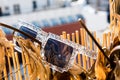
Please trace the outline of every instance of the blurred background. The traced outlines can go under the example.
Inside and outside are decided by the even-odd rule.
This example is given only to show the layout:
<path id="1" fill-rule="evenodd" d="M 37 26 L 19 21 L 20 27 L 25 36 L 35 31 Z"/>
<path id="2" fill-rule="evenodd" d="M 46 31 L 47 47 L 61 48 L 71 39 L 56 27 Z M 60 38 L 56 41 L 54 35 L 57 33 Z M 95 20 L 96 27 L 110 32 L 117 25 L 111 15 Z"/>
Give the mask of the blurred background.
<path id="1" fill-rule="evenodd" d="M 97 34 L 98 36 L 104 32 L 107 28 L 109 24 L 108 16 L 109 12 L 109 0 L 0 0 L 0 22 L 2 22 L 13 26 L 17 28 L 16 23 L 20 20 L 31 23 L 31 24 L 35 25 L 35 27 L 41 28 L 46 31 L 49 32 L 51 32 L 60 35 L 62 31 L 67 31 L 67 33 L 71 33 L 75 31 L 75 30 L 79 30 L 80 26 L 81 27 L 79 23 L 77 22 L 80 17 L 86 24 L 89 30 L 93 31 L 97 31 Z M 12 31 L 8 29 L 1 27 L 5 32 L 7 34 L 13 33 L 12 32 Z"/>

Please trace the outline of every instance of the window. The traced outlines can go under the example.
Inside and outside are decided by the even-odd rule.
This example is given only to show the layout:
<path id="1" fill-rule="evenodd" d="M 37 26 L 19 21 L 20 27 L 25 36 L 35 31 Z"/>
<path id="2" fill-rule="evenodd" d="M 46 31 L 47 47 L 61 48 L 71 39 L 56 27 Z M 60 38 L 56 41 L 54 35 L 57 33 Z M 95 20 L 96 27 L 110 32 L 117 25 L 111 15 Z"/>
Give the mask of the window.
<path id="1" fill-rule="evenodd" d="M 14 7 L 14 13 L 16 14 L 20 14 L 21 13 L 20 9 L 20 5 L 18 4 L 16 4 L 12 7 Z"/>
<path id="2" fill-rule="evenodd" d="M 7 6 L 6 5 L 4 14 L 5 16 L 10 15 L 9 11 L 9 7 Z"/>
<path id="3" fill-rule="evenodd" d="M 79 1 L 77 0 L 71 0 L 74 1 Z"/>
<path id="4" fill-rule="evenodd" d="M 33 1 L 33 9 L 34 11 L 37 7 L 37 5 L 36 1 Z"/>
<path id="5" fill-rule="evenodd" d="M 0 16 L 2 16 L 2 10 L 0 6 Z"/>

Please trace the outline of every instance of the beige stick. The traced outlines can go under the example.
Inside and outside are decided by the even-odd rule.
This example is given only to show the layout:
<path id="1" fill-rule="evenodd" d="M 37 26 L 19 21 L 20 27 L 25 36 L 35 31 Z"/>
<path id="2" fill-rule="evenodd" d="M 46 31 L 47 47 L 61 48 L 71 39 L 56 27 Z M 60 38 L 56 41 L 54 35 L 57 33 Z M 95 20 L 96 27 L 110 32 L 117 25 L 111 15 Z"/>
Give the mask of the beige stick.
<path id="1" fill-rule="evenodd" d="M 28 80 L 26 74 L 27 76 L 26 69 L 26 65 L 25 56 L 23 52 L 22 55 L 22 62 L 23 66 L 25 66 L 23 70 L 24 72 L 24 76 L 25 80 Z"/>
<path id="2" fill-rule="evenodd" d="M 110 46 L 110 42 L 111 44 L 110 40 L 111 42 L 111 34 L 112 33 L 108 32 L 107 37 L 107 48 L 111 47 Z"/>
<path id="3" fill-rule="evenodd" d="M 63 31 L 62 34 L 64 39 L 68 38 L 67 37 L 67 35 L 65 31 Z"/>
<path id="4" fill-rule="evenodd" d="M 72 35 L 72 41 L 75 42 L 75 33 L 70 34 Z"/>
<path id="5" fill-rule="evenodd" d="M 14 68 L 15 72 L 17 69 L 16 60 L 15 55 L 16 54 L 12 53 L 12 56 Z M 18 73 L 15 73 L 15 80 L 18 80 Z"/>
<path id="6" fill-rule="evenodd" d="M 107 47 L 107 34 L 105 32 L 103 35 L 103 39 L 102 43 L 103 41 L 102 45 L 103 47 Z"/>
<path id="7" fill-rule="evenodd" d="M 4 68 L 4 77 L 5 75 L 4 79 L 7 80 L 8 80 L 7 72 L 6 65 Z"/>
<path id="8" fill-rule="evenodd" d="M 83 40 L 81 44 L 86 47 L 86 33 L 84 28 L 83 30 L 83 39 L 81 40 Z M 86 71 L 87 67 L 87 63 L 86 56 L 84 55 L 82 55 L 83 59 L 83 67 Z"/>
<path id="9" fill-rule="evenodd" d="M 80 44 L 80 39 L 79 41 L 80 36 L 79 35 L 79 31 L 77 30 L 75 31 L 75 35 L 76 43 L 79 44 Z M 82 61 L 81 56 L 79 53 L 77 56 L 78 63 L 81 67 L 82 66 L 81 59 Z"/>
<path id="10" fill-rule="evenodd" d="M 26 62 L 28 72 L 29 78 L 31 76 L 32 72 L 31 66 L 30 63 L 29 57 L 26 52 L 25 54 L 24 52 L 25 56 Z"/>
<path id="11" fill-rule="evenodd" d="M 93 42 L 90 36 L 89 35 L 89 40 L 90 46 L 90 50 L 93 50 Z M 93 61 L 94 60 L 90 59 L 90 63 L 89 67 L 91 67 L 93 65 Z"/>
<path id="12" fill-rule="evenodd" d="M 9 68 L 10 76 L 10 80 L 13 80 L 12 70 L 11 61 L 10 63 L 10 58 L 7 56 Z"/>
<path id="13" fill-rule="evenodd" d="M 19 76 L 19 80 L 22 80 L 22 77 L 20 69 L 20 65 L 17 52 L 15 52 L 15 54 L 17 66 Z"/>
<path id="14" fill-rule="evenodd" d="M 67 39 L 70 40 L 70 34 L 67 34 Z"/>

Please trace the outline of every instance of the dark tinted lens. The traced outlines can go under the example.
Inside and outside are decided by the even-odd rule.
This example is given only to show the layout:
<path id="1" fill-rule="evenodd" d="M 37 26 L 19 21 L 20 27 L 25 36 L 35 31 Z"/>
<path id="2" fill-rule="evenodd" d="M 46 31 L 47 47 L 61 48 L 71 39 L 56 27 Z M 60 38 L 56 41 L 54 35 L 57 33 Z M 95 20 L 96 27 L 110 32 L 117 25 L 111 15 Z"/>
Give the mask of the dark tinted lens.
<path id="1" fill-rule="evenodd" d="M 44 49 L 45 51 L 45 53 L 46 61 L 50 63 L 59 67 L 64 68 L 68 63 L 73 51 L 73 48 L 70 46 L 56 40 L 49 38 L 46 44 Z"/>
<path id="2" fill-rule="evenodd" d="M 37 32 L 34 31 L 26 27 L 22 26 L 21 25 L 20 30 L 30 35 L 35 38 L 36 38 Z M 20 33 L 18 33 L 18 36 L 21 36 L 25 38 L 26 40 L 28 37 Z"/>

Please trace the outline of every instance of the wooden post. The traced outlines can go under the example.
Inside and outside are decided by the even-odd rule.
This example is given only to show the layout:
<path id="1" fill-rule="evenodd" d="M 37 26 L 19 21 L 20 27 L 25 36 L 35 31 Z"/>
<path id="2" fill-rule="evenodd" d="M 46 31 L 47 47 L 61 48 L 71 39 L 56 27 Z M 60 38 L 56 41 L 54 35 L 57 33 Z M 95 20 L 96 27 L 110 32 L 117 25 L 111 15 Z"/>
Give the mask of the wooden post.
<path id="1" fill-rule="evenodd" d="M 68 38 L 67 37 L 67 35 L 65 31 L 63 31 L 62 34 L 64 39 Z"/>
<path id="2" fill-rule="evenodd" d="M 29 58 L 31 58 L 26 54 L 28 53 L 24 53 L 25 55 L 26 63 L 28 72 L 29 78 L 31 76 L 32 72 L 32 71 Z"/>
<path id="3" fill-rule="evenodd" d="M 19 76 L 19 80 L 22 80 L 22 77 L 20 69 L 20 65 L 18 57 L 18 53 L 16 51 L 15 54 L 17 66 Z"/>
<path id="4" fill-rule="evenodd" d="M 72 41 L 75 42 L 75 33 L 72 33 Z"/>
<path id="5" fill-rule="evenodd" d="M 16 60 L 15 55 L 16 54 L 12 53 L 12 56 L 14 68 L 15 72 L 17 69 Z M 18 73 L 15 73 L 15 80 L 18 80 Z"/>
<path id="6" fill-rule="evenodd" d="M 70 38 L 70 34 L 67 34 L 67 39 L 70 40 L 72 40 Z"/>
<path id="7" fill-rule="evenodd" d="M 103 35 L 103 41 L 101 42 L 103 42 L 102 46 L 105 47 L 107 47 L 107 34 L 105 32 Z"/>
<path id="8" fill-rule="evenodd" d="M 22 64 L 24 68 L 23 70 L 24 72 L 24 76 L 25 80 L 28 80 L 26 74 L 27 76 L 26 69 L 26 65 L 25 56 L 23 52 L 22 53 Z"/>
<path id="9" fill-rule="evenodd" d="M 89 35 L 89 40 L 90 46 L 90 50 L 93 50 L 93 42 L 90 36 Z M 90 59 L 90 63 L 89 67 L 91 67 L 93 63 L 93 61 L 94 60 Z"/>
<path id="10" fill-rule="evenodd" d="M 75 32 L 76 37 L 75 35 L 76 41 L 76 43 L 79 44 L 80 42 L 79 37 L 80 39 L 79 35 L 79 31 L 78 30 L 76 31 Z M 77 58 L 78 62 L 78 63 L 81 67 L 82 66 L 82 62 L 80 61 L 82 61 L 81 56 L 79 53 L 77 56 L 78 60 Z"/>
<path id="11" fill-rule="evenodd" d="M 3 71 L 4 73 L 4 79 L 7 80 L 8 80 L 7 69 L 6 68 L 6 64 Z M 6 63 L 6 60 L 5 61 Z"/>
<path id="12" fill-rule="evenodd" d="M 12 70 L 11 61 L 10 63 L 10 58 L 7 56 L 9 68 L 10 76 L 10 80 L 13 80 Z"/>
<path id="13" fill-rule="evenodd" d="M 81 40 L 83 40 L 81 44 L 86 47 L 86 32 L 84 28 L 83 30 L 83 39 Z M 87 67 L 87 62 L 86 57 L 88 56 L 82 55 L 83 61 L 83 67 L 86 71 Z"/>
<path id="14" fill-rule="evenodd" d="M 109 48 L 111 43 L 110 40 L 111 42 L 111 34 L 112 33 L 108 32 L 107 37 L 107 48 Z"/>

